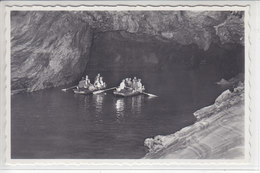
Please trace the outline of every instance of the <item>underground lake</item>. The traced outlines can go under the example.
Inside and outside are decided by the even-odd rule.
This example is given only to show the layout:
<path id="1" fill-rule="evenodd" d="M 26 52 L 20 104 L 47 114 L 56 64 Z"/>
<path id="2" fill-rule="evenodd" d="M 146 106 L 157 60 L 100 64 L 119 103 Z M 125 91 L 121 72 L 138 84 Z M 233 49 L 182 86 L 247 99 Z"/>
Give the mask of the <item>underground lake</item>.
<path id="1" fill-rule="evenodd" d="M 148 151 L 144 143 L 145 139 L 152 138 L 157 135 L 169 135 L 195 123 L 197 119 L 193 113 L 202 108 L 214 104 L 219 95 L 229 88 L 232 92 L 237 85 L 229 85 L 225 87 L 217 84 L 221 79 L 226 81 L 244 72 L 244 46 L 235 40 L 229 43 L 221 43 L 221 39 L 212 31 L 212 27 L 228 19 L 230 15 L 237 20 L 241 20 L 241 13 L 235 13 L 219 12 L 214 19 L 208 18 L 207 24 L 203 24 L 212 34 L 209 38 L 213 40 L 210 44 L 190 42 L 181 43 L 177 40 L 159 37 L 149 33 L 139 33 L 140 29 L 147 29 L 148 26 L 140 26 L 138 33 L 128 31 L 127 29 L 110 29 L 109 20 L 114 14 L 107 18 L 108 22 L 98 25 L 94 23 L 87 25 L 81 23 L 80 17 L 87 21 L 86 16 L 92 16 L 88 13 L 50 12 L 12 12 L 12 43 L 11 82 L 12 91 L 11 100 L 11 159 L 139 159 L 144 157 Z M 79 95 L 70 90 L 63 93 L 62 89 L 77 85 L 82 76 L 88 75 L 92 83 L 99 72 L 109 88 L 119 86 L 122 79 L 136 77 L 141 79 L 147 93 L 155 94 L 159 97 L 150 97 L 144 94 L 124 98 L 115 96 L 112 91 L 90 95 Z M 196 18 L 193 13 L 176 12 L 176 20 L 182 25 L 187 25 L 189 15 Z M 199 13 L 202 17 L 216 15 L 209 13 Z M 170 14 L 155 13 L 159 16 L 170 16 Z M 143 12 L 143 16 L 148 15 L 148 21 L 150 12 Z M 33 28 L 34 24 L 39 24 L 39 29 Z M 20 25 L 23 25 L 21 33 L 18 29 Z M 186 36 L 182 39 L 190 40 L 190 36 Z M 91 24 L 97 29 L 89 29 Z M 188 35 L 192 31 L 185 31 Z M 107 15 L 100 12 L 103 17 Z M 69 27 L 59 28 L 64 25 Z M 52 34 L 47 34 L 48 29 Z M 24 22 L 20 22 L 22 17 Z"/>

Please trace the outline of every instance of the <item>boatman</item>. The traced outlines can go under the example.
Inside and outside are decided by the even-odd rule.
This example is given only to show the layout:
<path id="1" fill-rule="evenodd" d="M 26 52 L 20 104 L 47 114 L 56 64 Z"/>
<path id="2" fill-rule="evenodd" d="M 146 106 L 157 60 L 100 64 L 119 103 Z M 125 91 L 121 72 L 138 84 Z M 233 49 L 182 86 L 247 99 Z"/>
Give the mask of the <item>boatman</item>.
<path id="1" fill-rule="evenodd" d="M 95 79 L 95 82 L 99 82 L 100 78 L 100 74 L 99 72 Z"/>
<path id="2" fill-rule="evenodd" d="M 85 80 L 84 88 L 88 89 L 91 84 L 89 79 L 87 74 Z"/>
<path id="3" fill-rule="evenodd" d="M 106 83 L 103 81 L 103 77 L 98 78 L 100 79 L 99 82 L 101 88 L 105 88 L 106 87 Z"/>

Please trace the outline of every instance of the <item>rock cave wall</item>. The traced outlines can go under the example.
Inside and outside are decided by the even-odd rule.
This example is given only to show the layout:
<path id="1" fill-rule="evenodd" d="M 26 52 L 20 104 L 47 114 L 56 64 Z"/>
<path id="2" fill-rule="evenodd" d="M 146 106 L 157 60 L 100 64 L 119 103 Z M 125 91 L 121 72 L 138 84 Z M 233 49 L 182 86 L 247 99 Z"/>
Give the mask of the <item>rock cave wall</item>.
<path id="1" fill-rule="evenodd" d="M 177 46 L 186 46 L 195 45 L 196 49 L 206 52 L 210 50 L 213 45 L 218 45 L 221 49 L 234 50 L 234 46 L 241 46 L 243 51 L 244 37 L 244 21 L 242 12 L 213 12 L 205 11 L 201 12 L 183 11 L 123 11 L 119 12 L 109 11 L 87 11 L 73 12 L 57 11 L 53 12 L 43 11 L 13 11 L 11 14 L 11 85 L 12 91 L 33 91 L 72 83 L 80 79 L 84 72 L 89 59 L 94 37 L 100 34 L 113 31 L 118 31 L 133 34 L 133 38 L 125 36 L 129 39 L 154 40 L 159 43 L 169 42 Z M 237 59 L 235 55 L 232 55 L 233 59 Z"/>

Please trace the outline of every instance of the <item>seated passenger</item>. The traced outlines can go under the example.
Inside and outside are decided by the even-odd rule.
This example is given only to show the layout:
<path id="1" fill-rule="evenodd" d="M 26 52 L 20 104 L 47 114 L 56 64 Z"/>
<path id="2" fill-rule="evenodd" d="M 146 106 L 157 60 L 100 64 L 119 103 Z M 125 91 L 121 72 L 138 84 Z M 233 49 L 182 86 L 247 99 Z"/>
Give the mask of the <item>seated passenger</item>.
<path id="1" fill-rule="evenodd" d="M 83 76 L 80 82 L 79 80 L 79 83 L 77 87 L 77 89 L 82 88 L 84 88 L 85 82 L 85 80 Z"/>
<path id="2" fill-rule="evenodd" d="M 137 90 L 138 89 L 137 84 L 137 78 L 135 76 L 132 83 L 132 86 L 133 90 Z"/>
<path id="3" fill-rule="evenodd" d="M 137 83 L 137 87 L 138 89 L 136 90 L 141 91 L 144 89 L 144 86 L 142 86 L 141 79 L 138 79 Z"/>
<path id="4" fill-rule="evenodd" d="M 100 81 L 95 81 L 94 84 L 95 89 L 96 88 L 100 88 L 101 86 L 99 82 Z"/>
<path id="5" fill-rule="evenodd" d="M 87 88 L 91 91 L 93 91 L 97 88 L 92 84 L 90 83 L 89 87 Z"/>
<path id="6" fill-rule="evenodd" d="M 127 88 L 128 86 L 128 78 L 125 78 L 125 84 Z"/>
<path id="7" fill-rule="evenodd" d="M 116 89 L 118 92 L 124 89 L 125 89 L 125 79 L 123 79 L 123 80 L 120 84 L 120 86 Z"/>
<path id="8" fill-rule="evenodd" d="M 126 78 L 126 86 L 128 89 L 132 89 L 132 83 L 131 78 Z"/>

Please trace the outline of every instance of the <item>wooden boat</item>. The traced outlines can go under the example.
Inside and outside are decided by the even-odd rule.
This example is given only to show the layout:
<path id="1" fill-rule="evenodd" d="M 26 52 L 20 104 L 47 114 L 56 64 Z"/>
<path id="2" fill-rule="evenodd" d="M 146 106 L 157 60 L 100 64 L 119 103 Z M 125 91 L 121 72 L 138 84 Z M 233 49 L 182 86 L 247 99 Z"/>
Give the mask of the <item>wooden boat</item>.
<path id="1" fill-rule="evenodd" d="M 116 90 L 112 93 L 117 96 L 126 97 L 135 96 L 143 93 L 144 90 L 140 90 L 136 91 L 132 90 L 124 89 L 120 91 L 119 91 Z"/>
<path id="2" fill-rule="evenodd" d="M 86 88 L 73 89 L 73 92 L 76 94 L 82 94 L 86 95 L 94 93 L 93 92 L 105 89 L 105 87 L 101 87 L 103 88 L 98 88 L 100 89 L 97 88 L 93 90 L 85 89 Z"/>

